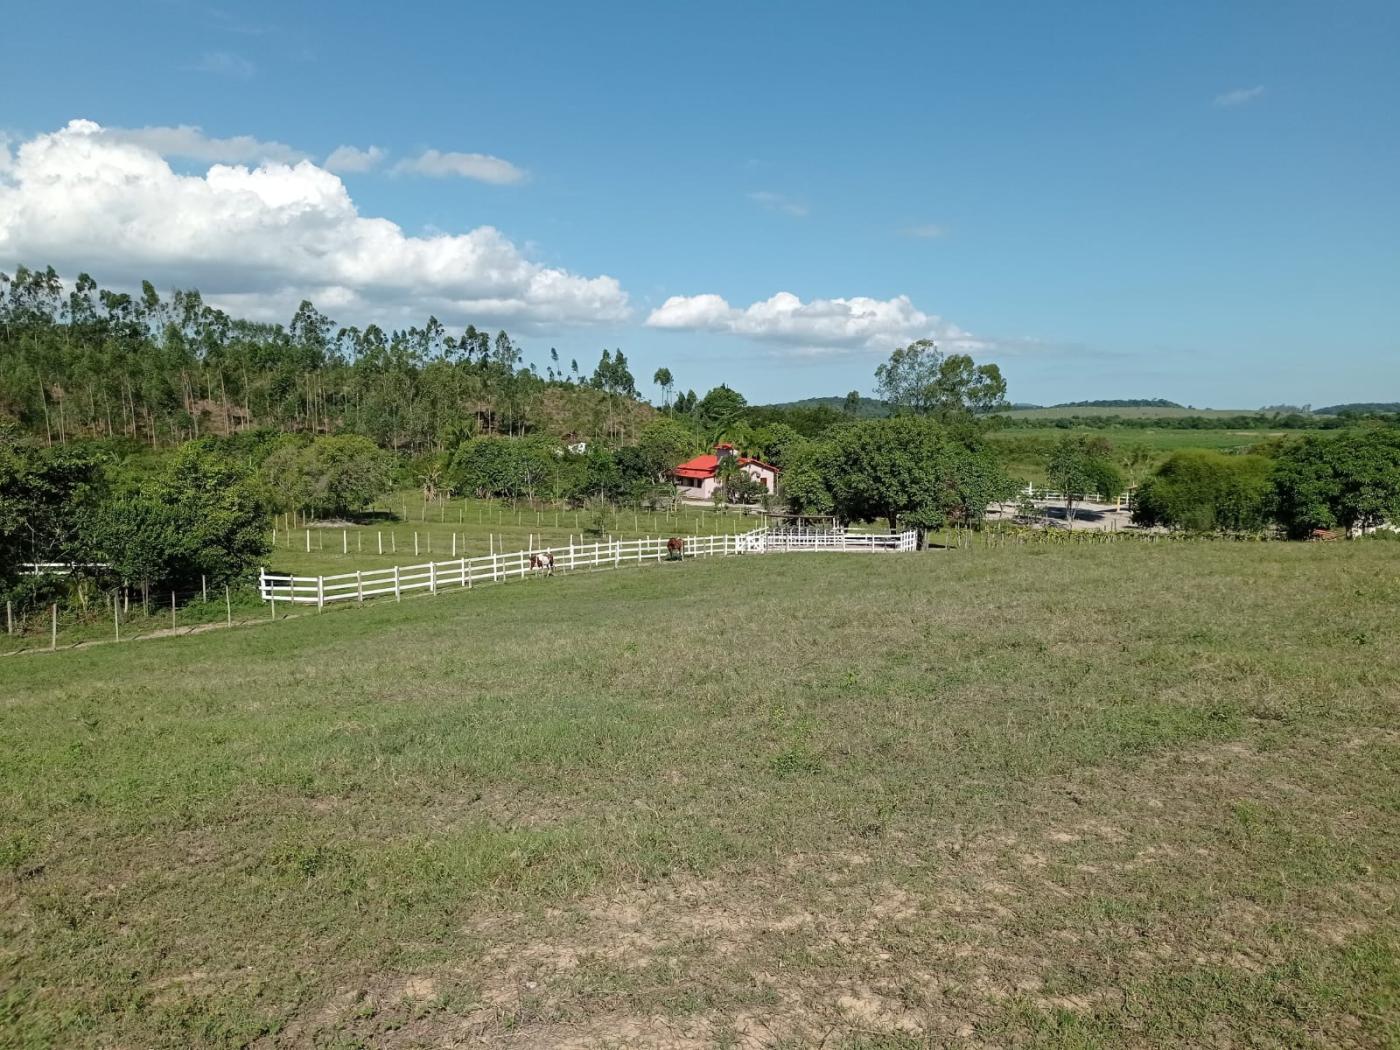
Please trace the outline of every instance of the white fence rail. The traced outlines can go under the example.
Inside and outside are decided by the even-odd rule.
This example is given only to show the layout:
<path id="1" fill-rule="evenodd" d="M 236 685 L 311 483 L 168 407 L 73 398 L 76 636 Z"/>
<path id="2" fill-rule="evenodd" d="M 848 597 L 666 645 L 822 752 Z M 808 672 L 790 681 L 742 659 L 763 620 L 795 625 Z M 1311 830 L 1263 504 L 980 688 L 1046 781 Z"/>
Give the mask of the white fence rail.
<path id="1" fill-rule="evenodd" d="M 901 533 L 881 534 L 851 533 L 844 530 L 780 530 L 770 531 L 765 538 L 764 549 L 769 552 L 810 551 L 912 551 L 917 547 L 917 532 L 912 530 Z"/>
<path id="2" fill-rule="evenodd" d="M 390 595 L 398 599 L 405 594 L 425 591 L 432 593 L 448 588 L 467 588 L 540 574 L 531 564 L 537 555 L 552 554 L 557 572 L 659 562 L 668 558 L 668 539 L 659 537 L 568 545 L 325 576 L 300 576 L 260 572 L 259 591 L 263 601 L 316 605 L 319 609 L 332 602 L 355 601 Z M 765 528 L 746 533 L 683 537 L 683 558 L 805 550 L 852 551 L 913 551 L 916 547 L 916 532 L 882 535 L 839 532 L 774 534 Z"/>

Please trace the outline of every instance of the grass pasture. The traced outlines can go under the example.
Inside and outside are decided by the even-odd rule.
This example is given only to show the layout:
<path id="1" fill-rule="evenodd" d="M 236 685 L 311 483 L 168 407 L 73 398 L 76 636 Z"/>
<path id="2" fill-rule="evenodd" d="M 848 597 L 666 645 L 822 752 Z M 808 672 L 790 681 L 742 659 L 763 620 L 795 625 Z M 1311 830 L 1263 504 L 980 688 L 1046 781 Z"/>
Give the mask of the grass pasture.
<path id="1" fill-rule="evenodd" d="M 1203 430 L 1145 427 L 1067 428 L 1047 426 L 989 431 L 988 439 L 1003 449 L 1005 466 L 1014 477 L 1041 484 L 1047 481 L 1045 464 L 1056 443 L 1066 436 L 1079 435 L 1105 438 L 1121 453 L 1136 447 L 1146 448 L 1150 455 L 1149 462 L 1141 468 L 1140 477 L 1157 466 L 1173 452 L 1185 449 L 1242 450 L 1279 438 L 1295 436 L 1301 432 L 1286 430 Z"/>
<path id="2" fill-rule="evenodd" d="M 496 551 L 518 551 L 533 546 L 561 546 L 573 541 L 590 543 L 601 536 L 587 531 L 596 525 L 589 511 L 470 499 L 425 502 L 419 493 L 406 491 L 395 494 L 357 522 L 317 521 L 287 530 L 283 514 L 267 564 L 272 571 L 306 574 L 336 574 L 466 556 L 475 557 Z M 745 532 L 761 525 L 763 518 L 733 510 L 719 512 L 707 506 L 687 506 L 670 513 L 623 509 L 608 512 L 603 521 L 607 535 L 622 538 Z"/>
<path id="3" fill-rule="evenodd" d="M 794 555 L 693 561 L 344 609 L 272 625 L 0 661 L 0 1046 L 675 1046 L 979 1047 L 1390 1046 L 1400 1039 L 1400 732 L 1400 573 L 1391 543 L 1321 545 L 1196 543 L 1021 547 L 897 555 Z"/>
<path id="4" fill-rule="evenodd" d="M 1143 419 L 1152 418 L 1221 417 L 1256 414 L 1257 409 L 1220 409 L 1155 406 L 1130 406 L 1120 407 L 1098 406 L 1057 406 L 1051 407 L 1010 409 L 997 414 L 1015 418 L 1036 419 L 1065 419 L 1077 416 L 1084 417 L 1117 416 L 1124 418 Z"/>

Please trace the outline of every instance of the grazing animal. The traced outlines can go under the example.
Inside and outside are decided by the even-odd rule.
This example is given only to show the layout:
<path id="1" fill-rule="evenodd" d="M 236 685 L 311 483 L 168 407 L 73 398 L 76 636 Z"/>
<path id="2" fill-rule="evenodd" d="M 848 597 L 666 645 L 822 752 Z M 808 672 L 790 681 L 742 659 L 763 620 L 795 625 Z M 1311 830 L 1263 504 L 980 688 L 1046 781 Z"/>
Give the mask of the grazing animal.
<path id="1" fill-rule="evenodd" d="M 530 554 L 530 568 L 540 574 L 550 576 L 554 575 L 554 555 L 547 550 Z"/>
<path id="2" fill-rule="evenodd" d="M 668 539 L 666 547 L 668 560 L 682 560 L 684 555 L 684 540 L 678 537 L 672 537 Z"/>

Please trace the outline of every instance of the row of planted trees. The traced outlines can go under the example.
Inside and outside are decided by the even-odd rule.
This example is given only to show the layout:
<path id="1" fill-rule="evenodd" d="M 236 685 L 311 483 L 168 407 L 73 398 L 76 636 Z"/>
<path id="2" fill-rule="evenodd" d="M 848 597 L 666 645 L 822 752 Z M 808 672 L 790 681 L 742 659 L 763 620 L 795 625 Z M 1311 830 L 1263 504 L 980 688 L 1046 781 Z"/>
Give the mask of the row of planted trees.
<path id="1" fill-rule="evenodd" d="M 547 427 L 603 439 L 625 439 L 644 415 L 632 401 L 637 392 L 623 353 L 608 353 L 589 374 L 551 350 L 545 365 L 525 362 L 523 347 L 503 330 L 493 335 L 472 325 L 454 333 L 432 316 L 422 324 L 387 331 L 376 325 L 340 325 L 304 301 L 286 326 L 236 318 L 205 302 L 195 289 L 162 295 L 147 281 L 138 294 L 102 289 L 85 273 L 69 285 L 53 270 L 19 268 L 11 275 L 0 273 L 0 418 L 7 416 L 51 446 L 96 437 L 127 437 L 156 448 L 203 436 L 269 427 L 310 434 L 359 433 L 383 448 L 414 453 L 453 447 L 464 432 L 522 434 Z"/>

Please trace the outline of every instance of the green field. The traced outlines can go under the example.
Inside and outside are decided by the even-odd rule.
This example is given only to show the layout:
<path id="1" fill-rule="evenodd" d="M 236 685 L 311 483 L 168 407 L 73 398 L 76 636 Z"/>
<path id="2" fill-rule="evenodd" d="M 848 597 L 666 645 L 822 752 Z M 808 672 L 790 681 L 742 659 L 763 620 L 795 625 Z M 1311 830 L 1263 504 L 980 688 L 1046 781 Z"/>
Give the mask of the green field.
<path id="1" fill-rule="evenodd" d="M 1389 1046 L 1400 1040 L 1400 734 L 1400 583 L 1392 544 L 1183 543 L 1013 547 L 899 555 L 789 555 L 686 562 L 340 609 L 257 627 L 0 660 L 0 1046 L 678 1046 L 976 1047 Z"/>
<path id="2" fill-rule="evenodd" d="M 1118 416 L 1124 418 L 1153 418 L 1222 417 L 1256 414 L 1257 409 L 1221 409 L 1145 406 L 1112 407 L 1102 406 L 1059 406 L 1051 407 L 1011 409 L 997 414 L 1015 418 L 1036 419 L 1053 419 L 1082 417 Z"/>
<path id="3" fill-rule="evenodd" d="M 1197 448 L 1224 450 L 1246 449 L 1275 439 L 1294 436 L 1303 432 L 1283 430 L 1195 430 L 1168 428 L 1110 427 L 1065 428 L 1046 426 L 989 431 L 988 439 L 1006 451 L 1005 464 L 1012 476 L 1039 484 L 1046 483 L 1045 463 L 1056 442 L 1068 435 L 1081 435 L 1104 438 L 1112 444 L 1121 457 L 1131 449 L 1140 448 L 1147 450 L 1148 459 L 1136 469 L 1140 479 L 1162 462 L 1173 451 Z"/>
<path id="4" fill-rule="evenodd" d="M 533 546 L 559 546 L 574 542 L 593 542 L 607 535 L 622 538 L 745 532 L 761 525 L 763 518 L 737 511 L 716 511 L 708 506 L 684 507 L 671 513 L 621 509 L 608 512 L 601 521 L 606 533 L 591 532 L 599 523 L 589 511 L 491 501 L 454 499 L 426 503 L 417 492 L 401 492 L 382 502 L 379 515 L 360 522 L 311 521 L 308 527 L 285 528 L 286 516 L 281 518 L 267 566 L 273 571 L 303 574 L 328 574 L 378 568 L 466 556 L 474 557 L 497 551 L 525 550 Z"/>

